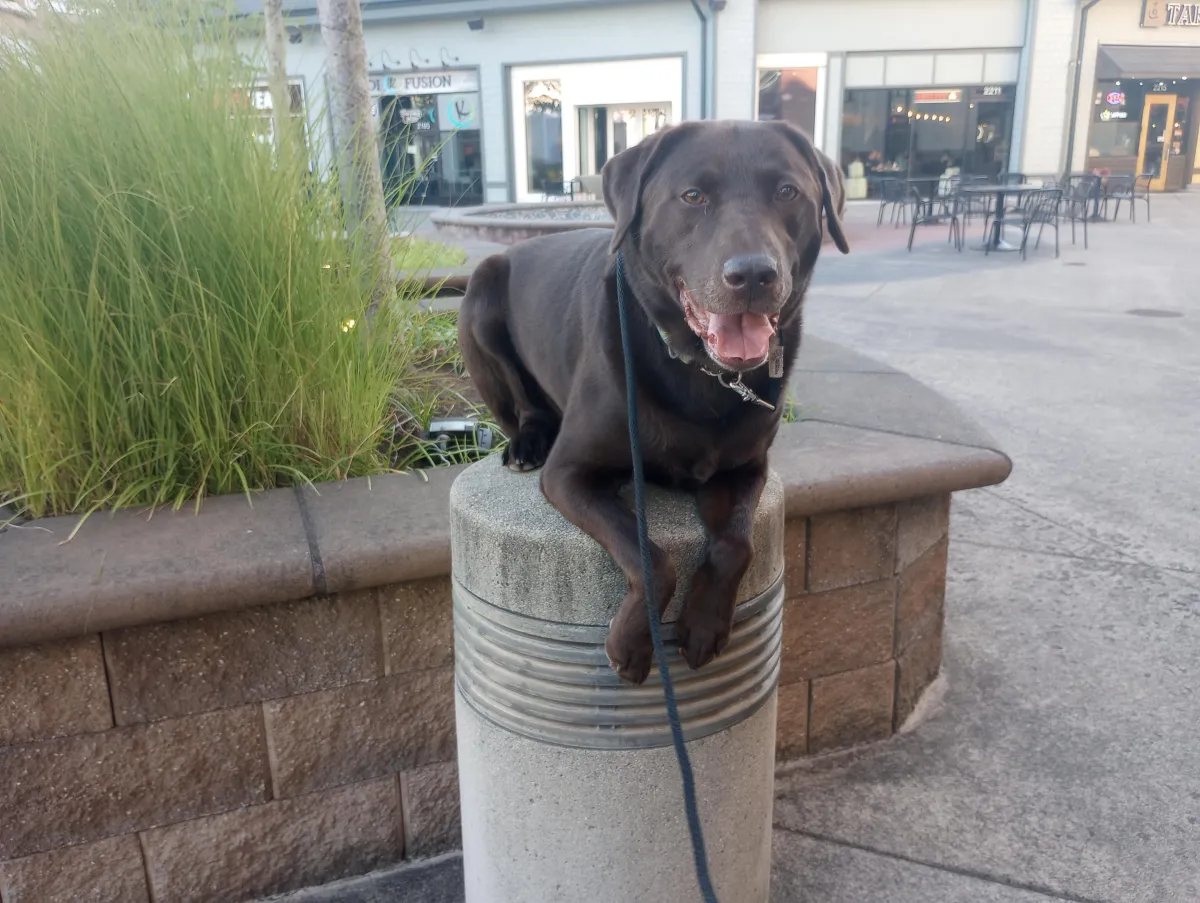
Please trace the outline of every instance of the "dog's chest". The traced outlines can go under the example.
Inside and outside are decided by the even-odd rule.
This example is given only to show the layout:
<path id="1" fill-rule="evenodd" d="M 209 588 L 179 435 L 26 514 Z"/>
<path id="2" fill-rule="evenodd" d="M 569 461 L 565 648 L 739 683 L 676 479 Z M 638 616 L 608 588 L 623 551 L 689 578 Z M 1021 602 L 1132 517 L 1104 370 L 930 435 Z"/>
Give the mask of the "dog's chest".
<path id="1" fill-rule="evenodd" d="M 710 481 L 718 472 L 743 466 L 761 455 L 761 442 L 751 440 L 745 433 L 746 424 L 739 424 L 741 429 L 709 429 L 672 417 L 658 422 L 650 447 L 646 449 L 648 467 L 654 473 L 656 482 L 687 488 L 694 488 Z"/>

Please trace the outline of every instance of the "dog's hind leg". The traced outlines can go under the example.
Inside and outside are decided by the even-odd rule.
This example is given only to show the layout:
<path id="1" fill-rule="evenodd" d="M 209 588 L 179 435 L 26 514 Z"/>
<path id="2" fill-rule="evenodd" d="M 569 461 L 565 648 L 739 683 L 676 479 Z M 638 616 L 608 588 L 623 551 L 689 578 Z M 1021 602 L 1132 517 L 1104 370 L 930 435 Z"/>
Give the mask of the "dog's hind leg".
<path id="1" fill-rule="evenodd" d="M 558 433 L 560 420 L 536 381 L 521 362 L 509 334 L 505 312 L 508 293 L 509 261 L 504 255 L 495 255 L 482 262 L 473 273 L 459 312 L 458 327 L 460 348 L 474 386 L 509 440 L 503 454 L 504 465 L 520 472 L 542 467 Z"/>

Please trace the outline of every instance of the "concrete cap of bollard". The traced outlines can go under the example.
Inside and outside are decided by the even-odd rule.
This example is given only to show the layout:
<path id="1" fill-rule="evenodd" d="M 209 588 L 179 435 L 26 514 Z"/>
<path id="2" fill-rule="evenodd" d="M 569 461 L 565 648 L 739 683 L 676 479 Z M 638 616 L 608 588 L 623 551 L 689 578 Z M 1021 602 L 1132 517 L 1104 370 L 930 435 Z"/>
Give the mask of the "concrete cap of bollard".
<path id="1" fill-rule="evenodd" d="M 585 625 L 606 625 L 615 613 L 626 591 L 625 579 L 605 549 L 566 520 L 541 494 L 537 472 L 521 474 L 506 470 L 495 455 L 462 471 L 451 489 L 452 568 L 455 579 L 464 589 L 497 608 L 548 621 Z M 678 571 L 677 592 L 663 619 L 673 622 L 706 551 L 707 535 L 692 494 L 647 486 L 647 512 L 651 539 L 672 555 Z M 783 571 L 784 498 L 782 481 L 771 471 L 756 516 L 753 537 L 755 556 L 738 592 L 741 602 L 766 593 Z"/>

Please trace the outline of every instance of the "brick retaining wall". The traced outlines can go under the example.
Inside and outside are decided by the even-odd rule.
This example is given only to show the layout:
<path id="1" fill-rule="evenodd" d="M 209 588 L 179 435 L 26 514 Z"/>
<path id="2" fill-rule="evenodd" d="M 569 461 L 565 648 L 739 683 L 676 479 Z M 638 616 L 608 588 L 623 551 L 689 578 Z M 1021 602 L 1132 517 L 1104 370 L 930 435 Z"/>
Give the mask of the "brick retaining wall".
<path id="1" fill-rule="evenodd" d="M 449 577 L 439 577 L 100 633 L 0 652 L 0 835 L 0 899 L 7 903 L 107 900 L 188 903 L 246 900 L 453 849 L 459 845 L 453 707 L 453 652 Z M 911 502 L 823 514 L 788 521 L 784 652 L 778 735 L 779 760 L 889 737 L 939 670 L 949 497 L 942 495 Z"/>
<path id="2" fill-rule="evenodd" d="M 198 512 L 97 514 L 76 531 L 77 518 L 53 518 L 0 530 L 0 903 L 237 903 L 455 849 L 459 843 L 453 707 L 452 613 L 449 589 L 448 495 L 455 468 L 417 476 L 392 475 L 309 488 L 207 500 Z M 904 375 L 824 342 L 808 339 L 800 360 L 807 405 L 822 418 L 784 426 L 772 450 L 772 464 L 784 481 L 786 511 L 786 599 L 778 729 L 779 761 L 886 738 L 904 722 L 940 667 L 950 493 L 1003 481 L 1012 464 L 951 406 Z"/>

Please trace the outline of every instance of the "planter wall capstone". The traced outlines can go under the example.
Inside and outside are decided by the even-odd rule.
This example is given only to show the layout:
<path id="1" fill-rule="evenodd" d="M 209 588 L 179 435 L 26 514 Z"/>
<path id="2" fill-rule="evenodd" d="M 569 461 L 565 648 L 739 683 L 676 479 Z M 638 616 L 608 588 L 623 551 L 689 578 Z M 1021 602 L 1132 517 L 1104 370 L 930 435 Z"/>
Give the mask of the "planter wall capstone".
<path id="1" fill-rule="evenodd" d="M 0 532 L 0 902 L 117 900 L 133 903 L 237 903 L 455 849 L 459 843 L 454 731 L 452 621 L 449 576 L 448 495 L 457 467 L 297 489 L 207 500 L 199 511 L 93 515 L 67 543 L 77 518 L 35 520 Z M 901 373 L 835 346 L 808 337 L 793 388 L 803 420 L 782 427 L 771 462 L 784 481 L 786 512 L 786 600 L 777 746 L 780 761 L 887 738 L 904 722 L 940 668 L 950 493 L 1005 480 L 1011 465 L 987 437 L 942 398 Z"/>

